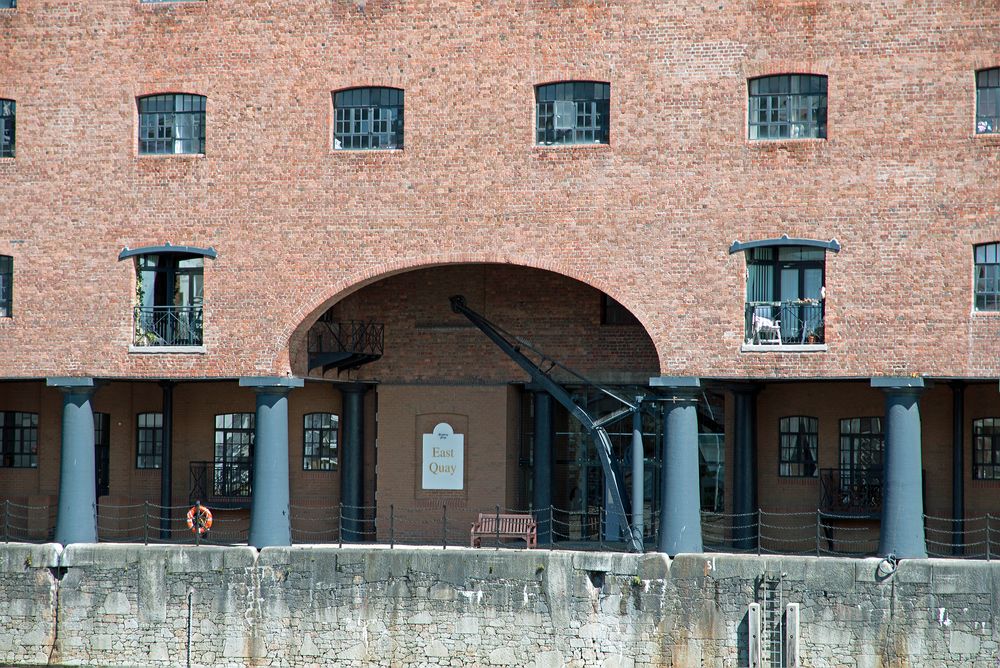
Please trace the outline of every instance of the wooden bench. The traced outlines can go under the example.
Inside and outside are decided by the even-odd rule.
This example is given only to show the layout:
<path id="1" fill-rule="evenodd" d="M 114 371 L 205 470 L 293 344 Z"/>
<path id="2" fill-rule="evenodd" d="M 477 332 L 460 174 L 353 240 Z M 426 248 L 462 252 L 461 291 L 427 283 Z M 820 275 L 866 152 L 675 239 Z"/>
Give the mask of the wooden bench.
<path id="1" fill-rule="evenodd" d="M 499 539 L 506 538 L 516 538 L 525 540 L 528 549 L 537 547 L 537 524 L 535 519 L 531 514 L 493 513 L 480 513 L 476 521 L 471 527 L 471 547 L 479 548 L 482 539 L 491 537 Z"/>

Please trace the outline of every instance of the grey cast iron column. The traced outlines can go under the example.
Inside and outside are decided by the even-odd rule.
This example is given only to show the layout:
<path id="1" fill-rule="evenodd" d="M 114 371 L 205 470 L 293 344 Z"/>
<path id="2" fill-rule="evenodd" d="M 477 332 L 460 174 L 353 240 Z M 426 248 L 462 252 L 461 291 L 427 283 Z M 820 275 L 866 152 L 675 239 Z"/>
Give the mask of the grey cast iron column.
<path id="1" fill-rule="evenodd" d="M 343 441 L 340 454 L 341 484 L 341 502 L 343 510 L 341 538 L 346 542 L 357 542 L 362 539 L 364 531 L 363 485 L 364 463 L 364 399 L 368 386 L 364 384 L 348 384 L 340 387 L 343 399 Z"/>
<path id="2" fill-rule="evenodd" d="M 953 555 L 960 556 L 964 554 L 964 438 L 964 396 L 965 382 L 956 380 L 952 383 L 953 403 L 953 447 L 952 494 L 953 516 Z"/>
<path id="3" fill-rule="evenodd" d="M 174 382 L 165 380 L 160 383 L 162 390 L 162 431 L 160 509 L 160 537 L 168 540 L 171 536 L 172 477 L 172 467 L 173 397 Z"/>
<path id="4" fill-rule="evenodd" d="M 734 545 L 737 549 L 750 550 L 755 548 L 757 540 L 757 475 L 756 396 L 760 388 L 753 385 L 737 386 L 732 389 L 734 397 L 734 436 L 732 469 L 733 491 L 733 531 Z"/>
<path id="5" fill-rule="evenodd" d="M 255 436 L 254 444 L 252 500 L 248 543 L 255 548 L 291 545 L 290 509 L 289 504 L 288 425 L 287 395 L 291 389 L 303 386 L 304 381 L 298 378 L 284 377 L 248 377 L 239 379 L 239 386 L 255 388 L 256 394 Z"/>
<path id="6" fill-rule="evenodd" d="M 54 540 L 64 545 L 75 543 L 96 543 L 98 539 L 97 526 L 95 436 L 91 398 L 96 389 L 93 378 L 47 378 L 46 385 L 61 389 L 63 396 L 62 433 L 58 506 Z"/>
<path id="7" fill-rule="evenodd" d="M 553 439 L 552 396 L 536 386 L 530 386 L 533 392 L 534 417 L 533 432 L 532 504 L 534 509 L 537 526 L 537 539 L 539 544 L 551 543 L 552 538 L 552 528 L 550 524 L 552 499 L 553 453 L 552 443 Z"/>
<path id="8" fill-rule="evenodd" d="M 672 556 L 681 553 L 698 553 L 703 551 L 700 512 L 698 430 L 696 406 L 700 391 L 700 379 L 691 377 L 655 377 L 650 379 L 650 386 L 661 391 L 660 400 L 664 402 L 665 411 L 661 469 L 660 519 L 658 542 L 658 550 Z"/>
<path id="9" fill-rule="evenodd" d="M 899 558 L 922 558 L 927 556 L 923 522 L 921 446 L 921 426 L 918 401 L 924 386 L 923 378 L 872 378 L 871 386 L 885 391 L 885 436 L 883 497 L 879 552 L 883 557 L 892 554 Z"/>
<path id="10" fill-rule="evenodd" d="M 631 497 L 632 515 L 632 527 L 633 535 L 638 544 L 642 545 L 644 540 L 644 507 L 645 493 L 644 484 L 645 480 L 644 469 L 644 449 L 642 437 L 642 397 L 636 397 L 636 409 L 632 415 L 632 441 L 631 445 L 632 467 L 632 493 Z"/>

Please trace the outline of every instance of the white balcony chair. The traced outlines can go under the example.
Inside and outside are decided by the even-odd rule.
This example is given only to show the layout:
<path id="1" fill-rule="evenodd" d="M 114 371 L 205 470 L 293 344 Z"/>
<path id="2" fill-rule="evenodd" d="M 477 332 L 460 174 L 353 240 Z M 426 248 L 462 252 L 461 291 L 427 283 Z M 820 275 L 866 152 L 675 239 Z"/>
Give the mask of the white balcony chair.
<path id="1" fill-rule="evenodd" d="M 754 314 L 752 320 L 752 342 L 759 344 L 766 344 L 781 345 L 781 328 L 780 319 L 774 319 Z"/>

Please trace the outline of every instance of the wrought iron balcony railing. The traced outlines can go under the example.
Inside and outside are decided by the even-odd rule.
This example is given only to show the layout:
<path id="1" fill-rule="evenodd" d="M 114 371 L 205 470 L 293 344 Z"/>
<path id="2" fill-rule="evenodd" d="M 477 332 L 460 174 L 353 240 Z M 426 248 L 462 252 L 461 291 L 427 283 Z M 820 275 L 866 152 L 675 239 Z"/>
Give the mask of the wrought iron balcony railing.
<path id="1" fill-rule="evenodd" d="M 882 504 L 882 468 L 865 469 L 833 468 L 820 470 L 821 493 L 820 506 L 821 511 L 863 515 L 876 515 L 880 513 Z"/>
<path id="2" fill-rule="evenodd" d="M 134 312 L 135 346 L 197 346 L 203 344 L 203 313 L 201 304 L 189 306 L 136 306 Z"/>
<path id="3" fill-rule="evenodd" d="M 745 340 L 748 344 L 801 345 L 822 344 L 824 340 L 824 300 L 804 299 L 803 300 L 766 302 L 747 302 L 745 310 Z"/>
<path id="4" fill-rule="evenodd" d="M 223 507 L 243 507 L 248 506 L 252 496 L 252 462 L 248 460 L 222 461 L 191 461 L 190 466 L 190 486 L 189 501 L 193 503 L 199 500 L 203 503 Z"/>

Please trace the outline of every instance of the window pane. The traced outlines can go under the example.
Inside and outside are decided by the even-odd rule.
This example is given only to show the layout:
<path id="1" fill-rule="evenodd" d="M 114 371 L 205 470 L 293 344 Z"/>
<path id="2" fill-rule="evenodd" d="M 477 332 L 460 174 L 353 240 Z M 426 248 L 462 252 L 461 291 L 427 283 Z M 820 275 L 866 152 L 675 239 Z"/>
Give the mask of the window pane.
<path id="1" fill-rule="evenodd" d="M 339 92 L 334 95 L 335 112 L 334 149 L 403 149 L 404 90 L 390 88 L 358 88 Z"/>
<path id="2" fill-rule="evenodd" d="M 754 139 L 783 138 L 826 138 L 826 77 L 817 75 L 779 75 L 749 80 L 749 138 Z"/>
<path id="3" fill-rule="evenodd" d="M 599 82 L 561 82 L 536 87 L 536 143 L 541 145 L 596 143 L 605 144 L 609 143 L 610 84 Z"/>

